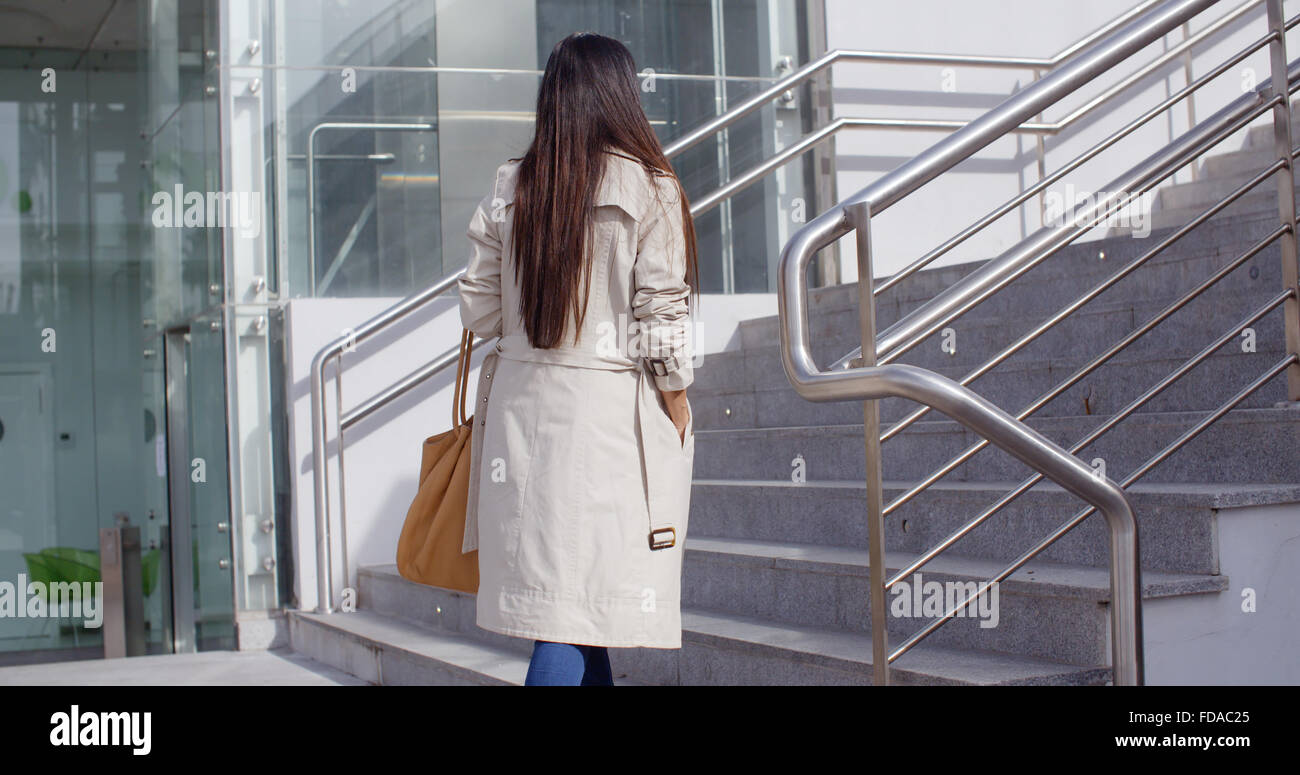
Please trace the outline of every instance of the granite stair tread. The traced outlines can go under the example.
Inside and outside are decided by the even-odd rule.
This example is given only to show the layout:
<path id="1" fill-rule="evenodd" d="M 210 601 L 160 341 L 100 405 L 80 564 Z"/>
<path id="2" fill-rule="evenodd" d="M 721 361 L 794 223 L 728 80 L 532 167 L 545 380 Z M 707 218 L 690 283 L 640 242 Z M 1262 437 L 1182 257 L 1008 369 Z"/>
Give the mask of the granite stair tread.
<path id="1" fill-rule="evenodd" d="M 869 571 L 869 553 L 865 548 L 714 537 L 687 537 L 686 551 L 724 556 L 734 562 L 755 563 L 798 570 L 866 576 Z M 1000 588 L 1007 593 L 1057 597 L 1084 598 L 1103 603 L 1109 599 L 1109 570 L 1104 568 L 1049 562 L 1032 561 L 1001 583 Z M 1220 592 L 1229 588 L 1226 576 L 1143 570 L 1143 599 L 1153 599 L 1178 595 Z M 933 559 L 919 572 L 923 575 L 976 580 L 992 578 L 1007 565 L 1001 561 L 957 555 L 947 552 Z M 915 559 L 914 554 L 886 550 L 886 564 L 890 572 L 900 569 Z"/>
<path id="2" fill-rule="evenodd" d="M 868 634 L 789 624 L 698 608 L 682 608 L 683 644 L 704 643 L 721 647 L 741 647 L 796 661 L 805 661 L 862 674 L 869 683 L 872 667 L 872 638 Z M 1109 681 L 1110 670 L 1108 666 L 1083 667 L 1034 658 L 976 650 L 947 648 L 921 643 L 892 663 L 893 679 L 901 683 L 967 684 L 1100 684 Z"/>
<path id="3" fill-rule="evenodd" d="M 1261 484 L 1152 482 L 1146 483 L 1138 482 L 1125 489 L 1131 500 L 1153 504 L 1199 506 L 1220 509 L 1300 502 L 1300 483 Z M 692 481 L 695 486 L 789 489 L 813 488 L 865 491 L 865 482 L 858 480 L 811 480 L 800 483 L 784 480 L 734 479 L 707 479 L 697 478 Z M 1019 485 L 1020 481 L 965 481 L 939 480 L 927 489 L 988 494 L 1004 494 Z M 1077 497 L 1055 483 L 1040 481 L 1032 490 L 1038 493 L 1053 493 L 1082 505 Z M 884 489 L 904 491 L 917 484 L 919 480 L 883 480 Z"/>

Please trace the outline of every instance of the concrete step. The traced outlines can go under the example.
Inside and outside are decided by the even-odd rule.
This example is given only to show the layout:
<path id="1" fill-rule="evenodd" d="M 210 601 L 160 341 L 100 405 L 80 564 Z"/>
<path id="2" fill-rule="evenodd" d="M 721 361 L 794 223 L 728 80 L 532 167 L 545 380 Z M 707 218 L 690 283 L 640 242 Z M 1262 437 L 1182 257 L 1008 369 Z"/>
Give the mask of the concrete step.
<path id="1" fill-rule="evenodd" d="M 794 625 L 870 633 L 868 553 L 863 549 L 823 545 L 687 536 L 682 605 Z M 926 638 L 934 646 L 995 652 L 1089 666 L 1108 662 L 1108 570 L 1101 568 L 1034 561 L 999 584 L 995 610 L 953 619 Z M 1215 593 L 1228 589 L 1226 576 L 1152 572 L 1143 573 L 1144 599 Z M 943 554 L 920 571 L 921 580 L 928 582 L 983 582 L 995 576 L 1006 564 L 995 561 Z M 929 622 L 934 611 L 897 611 L 897 598 L 911 600 L 907 591 L 897 587 L 898 594 L 890 593 L 890 639 L 897 644 Z M 886 552 L 886 564 L 891 574 L 915 558 L 912 553 Z"/>
<path id="2" fill-rule="evenodd" d="M 1256 220 L 1270 224 L 1275 228 L 1279 223 L 1279 218 L 1275 184 L 1264 183 L 1258 188 L 1240 198 L 1220 211 L 1210 221 L 1232 223 L 1242 219 Z M 1183 226 L 1202 214 L 1209 206 L 1196 206 L 1194 207 L 1162 208 L 1153 210 L 1150 226 L 1153 236 Z M 1126 229 L 1115 228 L 1110 231 L 1111 235 L 1120 236 L 1126 233 Z"/>
<path id="3" fill-rule="evenodd" d="M 696 431 L 695 478 L 700 479 L 790 481 L 795 457 L 802 456 L 809 480 L 821 481 L 863 481 L 865 473 L 861 422 L 843 425 L 775 427 Z M 1232 410 L 1147 475 L 1141 482 L 1216 483 L 1300 483 L 1300 407 Z M 1105 460 L 1107 476 L 1117 482 L 1206 416 L 1199 412 L 1134 414 L 1077 455 L 1082 461 Z M 983 439 L 950 419 L 934 419 L 932 413 L 883 445 L 882 458 L 885 480 L 914 481 L 922 479 Z M 988 446 L 948 475 L 951 481 L 1021 481 L 1031 473 L 1028 467 L 1001 450 Z M 1029 417 L 1030 426 L 1067 449 L 1106 421 L 1102 416 Z"/>
<path id="4" fill-rule="evenodd" d="M 668 685 L 865 685 L 871 683 L 870 635 L 824 628 L 790 625 L 754 617 L 687 607 L 683 609 L 683 647 L 679 650 L 651 649 L 611 649 L 610 656 L 617 682 Z M 1056 661 L 940 647 L 926 642 L 895 662 L 894 678 L 902 684 L 1100 684 L 1109 680 L 1109 667 L 1068 665 Z M 426 622 L 429 630 L 423 637 L 483 640 L 526 661 L 530 644 L 527 640 L 508 638 L 514 645 L 499 645 L 501 637 L 474 626 L 475 596 L 412 583 L 400 577 L 392 565 L 361 568 L 359 572 L 359 602 L 364 611 L 412 623 Z"/>
<path id="5" fill-rule="evenodd" d="M 522 683 L 527 670 L 528 657 L 476 639 L 460 636 L 371 611 L 359 610 L 354 612 L 324 615 L 299 611 L 289 611 L 290 645 L 297 652 L 374 684 L 383 685 L 506 685 Z"/>
<path id="6" fill-rule="evenodd" d="M 1272 149 L 1274 142 L 1274 125 L 1270 119 L 1248 129 L 1244 147 L 1248 149 Z M 1291 128 L 1293 140 L 1300 137 L 1300 115 L 1296 103 L 1293 103 L 1291 109 Z"/>
<path id="7" fill-rule="evenodd" d="M 862 410 L 859 402 L 812 403 L 801 398 L 785 383 L 783 366 L 764 355 L 747 356 L 720 364 L 706 359 L 707 370 L 726 370 L 733 375 L 763 373 L 763 378 L 748 377 L 725 389 L 707 387 L 693 390 L 690 399 L 697 429 L 706 430 L 803 425 L 829 425 L 861 422 Z M 1105 418 L 1121 410 L 1186 362 L 1187 358 L 1150 356 L 1134 359 L 1123 354 L 1085 376 L 1034 413 L 1041 418 L 1087 414 Z M 1229 344 L 1137 409 L 1139 413 L 1215 410 L 1255 376 L 1264 373 L 1281 359 L 1281 336 L 1277 342 L 1263 340 L 1257 353 L 1236 353 Z M 1077 374 L 1077 368 L 1065 367 L 1051 360 L 1009 362 L 969 383 L 972 390 L 1015 415 Z M 1269 408 L 1286 399 L 1284 379 L 1273 379 L 1238 405 L 1242 408 Z M 916 411 L 919 405 L 902 398 L 881 399 L 881 417 L 886 424 L 899 421 Z M 933 370 L 958 382 L 974 370 L 962 365 L 945 365 Z"/>
<path id="8" fill-rule="evenodd" d="M 867 548 L 866 486 L 860 481 L 790 483 L 786 482 L 697 479 L 693 485 L 689 531 L 692 538 L 726 538 Z M 1300 502 L 1300 485 L 1137 485 L 1127 491 L 1139 523 L 1143 569 L 1202 574 L 1218 574 L 1217 518 L 1220 509 Z M 1020 482 L 950 482 L 942 479 L 887 516 L 885 545 L 894 551 L 920 553 L 938 544 L 1014 489 Z M 1041 483 L 1008 504 L 954 545 L 953 550 L 967 556 L 1010 562 L 1079 512 L 1086 504 L 1054 484 Z M 1042 560 L 1109 568 L 1108 532 L 1101 516 L 1093 515 L 1042 553 Z M 884 497 L 887 505 L 916 484 L 886 481 Z"/>
<path id="9" fill-rule="evenodd" d="M 963 316 L 1020 314 L 1038 319 L 1055 312 L 1155 248 L 1170 233 L 1167 229 L 1143 238 L 1116 236 L 1066 246 Z M 1275 207 L 1235 218 L 1215 218 L 1201 225 L 1168 248 L 1145 261 L 1137 270 L 1105 292 L 1099 301 L 1127 301 L 1140 309 L 1153 298 L 1171 298 L 1190 288 L 1273 231 L 1279 225 Z M 986 263 L 982 261 L 920 271 L 877 295 L 877 320 L 880 331 Z M 1214 288 L 1216 294 L 1253 288 L 1281 290 L 1280 259 L 1274 248 L 1263 252 Z M 817 323 L 823 315 L 856 310 L 856 283 L 813 290 L 809 299 L 811 339 L 815 342 L 827 334 Z M 744 345 L 769 344 L 778 341 L 779 321 L 775 315 L 742 321 L 740 329 Z M 856 334 L 856 317 L 846 331 L 849 336 Z"/>
<path id="10" fill-rule="evenodd" d="M 1223 173 L 1203 177 L 1195 181 L 1187 182 L 1161 188 L 1152 209 L 1208 208 L 1247 183 L 1274 160 L 1273 154 L 1249 153 L 1237 158 L 1251 165 L 1233 168 Z M 1268 194 L 1276 200 L 1277 184 L 1271 177 L 1260 182 L 1250 193 Z M 1224 162 L 1224 167 L 1230 167 L 1233 162 L 1230 158 Z M 1255 160 L 1263 160 L 1262 164 L 1255 164 Z"/>
<path id="11" fill-rule="evenodd" d="M 872 680 L 871 635 L 820 628 L 786 625 L 759 618 L 695 609 L 683 609 L 683 647 L 679 650 L 628 649 L 611 651 L 611 661 L 615 668 L 650 685 L 870 685 Z M 899 685 L 1104 685 L 1111 679 L 1108 666 L 1080 667 L 1047 660 L 985 652 L 947 648 L 922 643 L 893 663 L 890 680 Z"/>
<path id="12" fill-rule="evenodd" d="M 1283 290 L 1279 261 L 1275 253 L 1267 260 L 1264 252 L 1173 313 L 1126 351 L 1190 355 L 1216 336 L 1233 329 L 1241 319 Z M 1113 298 L 1109 291 L 1049 328 L 1012 357 L 1067 358 L 1077 353 L 1078 364 L 1174 305 L 1213 273 L 1213 269 L 1193 274 L 1184 265 L 1171 283 L 1139 287 L 1140 299 Z M 1079 293 L 1041 310 L 980 305 L 948 324 L 954 335 L 935 333 L 907 352 L 902 359 L 930 369 L 945 363 L 979 365 L 1048 320 L 1092 288 L 1080 288 Z M 814 356 L 827 363 L 859 346 L 858 312 L 855 306 L 820 310 L 809 320 Z M 744 352 L 779 355 L 779 322 L 765 318 L 741 323 L 743 348 L 725 354 Z M 1255 327 L 1264 334 L 1281 330 L 1280 313 L 1275 313 L 1276 321 L 1260 320 Z M 1227 258 L 1215 259 L 1215 269 L 1228 263 Z M 1016 288 L 1015 293 L 1037 293 L 1034 289 Z"/>
<path id="13" fill-rule="evenodd" d="M 1181 295 L 1160 295 L 1139 304 L 1094 301 L 1040 334 L 1004 362 L 1008 365 L 1027 360 L 1050 361 L 1058 370 L 1080 367 L 1180 300 Z M 1120 353 L 1130 359 L 1154 355 L 1189 357 L 1222 334 L 1236 332 L 1241 321 L 1283 290 L 1279 277 L 1277 285 L 1261 286 L 1243 293 L 1206 293 L 1181 307 Z M 971 314 L 951 323 L 952 334 L 935 333 L 895 360 L 930 369 L 965 366 L 969 372 L 1017 342 L 1052 314 L 1035 317 L 1019 314 Z M 813 354 L 821 363 L 829 363 L 857 347 L 860 339 L 855 333 L 857 313 L 854 309 L 819 318 Z M 778 339 L 726 353 L 734 361 L 741 352 L 752 365 L 746 376 L 755 380 L 754 387 L 765 388 L 779 383 L 772 376 L 784 379 L 784 370 L 770 368 L 781 364 Z M 1272 347 L 1279 354 L 1285 348 L 1282 312 L 1278 308 L 1254 323 L 1256 350 Z M 702 372 L 710 365 L 706 355 Z"/>
<path id="14" fill-rule="evenodd" d="M 1272 137 L 1271 126 L 1268 130 L 1268 147 L 1248 145 L 1238 150 L 1224 153 L 1219 153 L 1205 157 L 1198 172 L 1198 180 L 1227 177 L 1249 171 L 1258 171 L 1270 165 L 1278 157 L 1271 148 Z"/>

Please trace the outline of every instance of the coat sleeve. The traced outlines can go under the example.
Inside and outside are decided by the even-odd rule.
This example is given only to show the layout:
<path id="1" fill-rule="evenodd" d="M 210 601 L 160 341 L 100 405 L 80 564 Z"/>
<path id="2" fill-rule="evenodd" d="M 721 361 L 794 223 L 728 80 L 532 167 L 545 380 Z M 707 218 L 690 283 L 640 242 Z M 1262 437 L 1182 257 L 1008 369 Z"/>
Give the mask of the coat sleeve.
<path id="1" fill-rule="evenodd" d="M 686 248 L 679 194 L 675 178 L 657 178 L 658 191 L 641 226 L 634 269 L 635 290 L 632 302 L 634 314 L 638 322 L 642 357 L 651 358 L 676 358 L 675 368 L 669 362 L 666 376 L 655 372 L 654 379 L 660 390 L 683 390 L 694 380 L 690 340 L 691 330 L 688 302 L 691 289 L 686 280 Z"/>
<path id="2" fill-rule="evenodd" d="M 480 202 L 471 218 L 467 234 L 471 247 L 471 253 L 464 273 L 457 282 L 460 295 L 460 313 L 463 326 L 482 338 L 491 338 L 502 334 L 502 304 L 501 289 L 502 245 L 499 219 L 504 217 L 504 208 L 494 208 L 494 194 L 489 194 Z"/>

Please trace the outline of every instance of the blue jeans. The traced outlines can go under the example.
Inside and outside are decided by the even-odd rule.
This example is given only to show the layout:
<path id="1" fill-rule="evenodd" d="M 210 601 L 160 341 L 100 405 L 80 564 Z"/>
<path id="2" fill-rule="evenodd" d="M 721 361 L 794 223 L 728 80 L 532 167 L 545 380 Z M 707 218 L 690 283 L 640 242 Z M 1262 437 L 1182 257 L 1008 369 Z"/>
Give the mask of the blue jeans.
<path id="1" fill-rule="evenodd" d="M 612 674 L 606 647 L 559 643 L 539 640 L 534 642 L 534 648 L 525 680 L 525 686 L 613 686 Z"/>

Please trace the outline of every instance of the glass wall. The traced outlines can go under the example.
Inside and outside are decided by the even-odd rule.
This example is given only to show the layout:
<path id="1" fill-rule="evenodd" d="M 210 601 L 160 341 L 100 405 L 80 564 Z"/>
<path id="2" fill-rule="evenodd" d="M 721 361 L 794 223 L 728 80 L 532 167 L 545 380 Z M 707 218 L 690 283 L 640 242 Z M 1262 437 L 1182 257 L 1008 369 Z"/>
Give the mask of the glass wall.
<path id="1" fill-rule="evenodd" d="M 363 4 L 334 0 L 289 0 L 265 6 L 264 24 L 274 126 L 268 126 L 269 167 L 285 178 L 274 203 L 277 225 L 285 230 L 276 286 L 283 296 L 402 296 L 463 267 L 467 251 L 463 232 L 474 207 L 489 187 L 496 166 L 527 149 L 539 75 L 555 42 L 571 32 L 585 29 L 617 37 L 630 47 L 642 72 L 642 103 L 665 144 L 808 60 L 806 2 L 799 0 L 539 0 L 529 3 L 516 0 L 384 0 Z M 811 164 L 799 160 L 698 217 L 704 292 L 768 292 L 775 289 L 774 267 L 785 238 L 813 209 Z M 690 196 L 698 199 L 797 140 L 811 125 L 803 94 L 793 94 L 673 160 Z"/>
<path id="2" fill-rule="evenodd" d="M 0 581 L 100 580 L 100 530 L 125 524 L 140 528 L 145 652 L 231 647 L 233 635 L 230 538 L 212 527 L 229 522 L 219 233 L 159 220 L 185 192 L 214 190 L 218 156 L 212 100 L 204 85 L 205 48 L 215 21 L 206 3 L 147 2 L 114 9 L 132 18 L 110 20 L 115 29 L 136 29 L 138 38 L 108 43 L 108 50 L 11 49 L 0 52 L 0 61 L 23 63 L 0 73 L 0 430 Z M 74 618 L 0 616 L 0 662 L 103 655 L 102 632 Z M 178 557 L 185 557 L 186 590 L 174 585 Z M 169 335 L 188 346 L 172 352 L 167 345 Z M 189 377 L 169 383 L 168 371 Z"/>
<path id="3" fill-rule="evenodd" d="M 145 255 L 150 269 L 145 311 L 154 346 L 162 355 L 155 380 L 163 395 L 169 486 L 169 564 L 174 622 L 174 648 L 178 650 L 230 648 L 234 647 L 234 552 L 231 540 L 225 370 L 223 242 L 231 225 L 211 222 L 210 195 L 221 191 L 218 101 L 214 87 L 218 30 L 217 3 L 206 0 L 157 0 L 142 4 L 140 26 L 148 48 L 139 83 L 148 96 L 145 124 L 141 131 L 148 173 Z"/>

